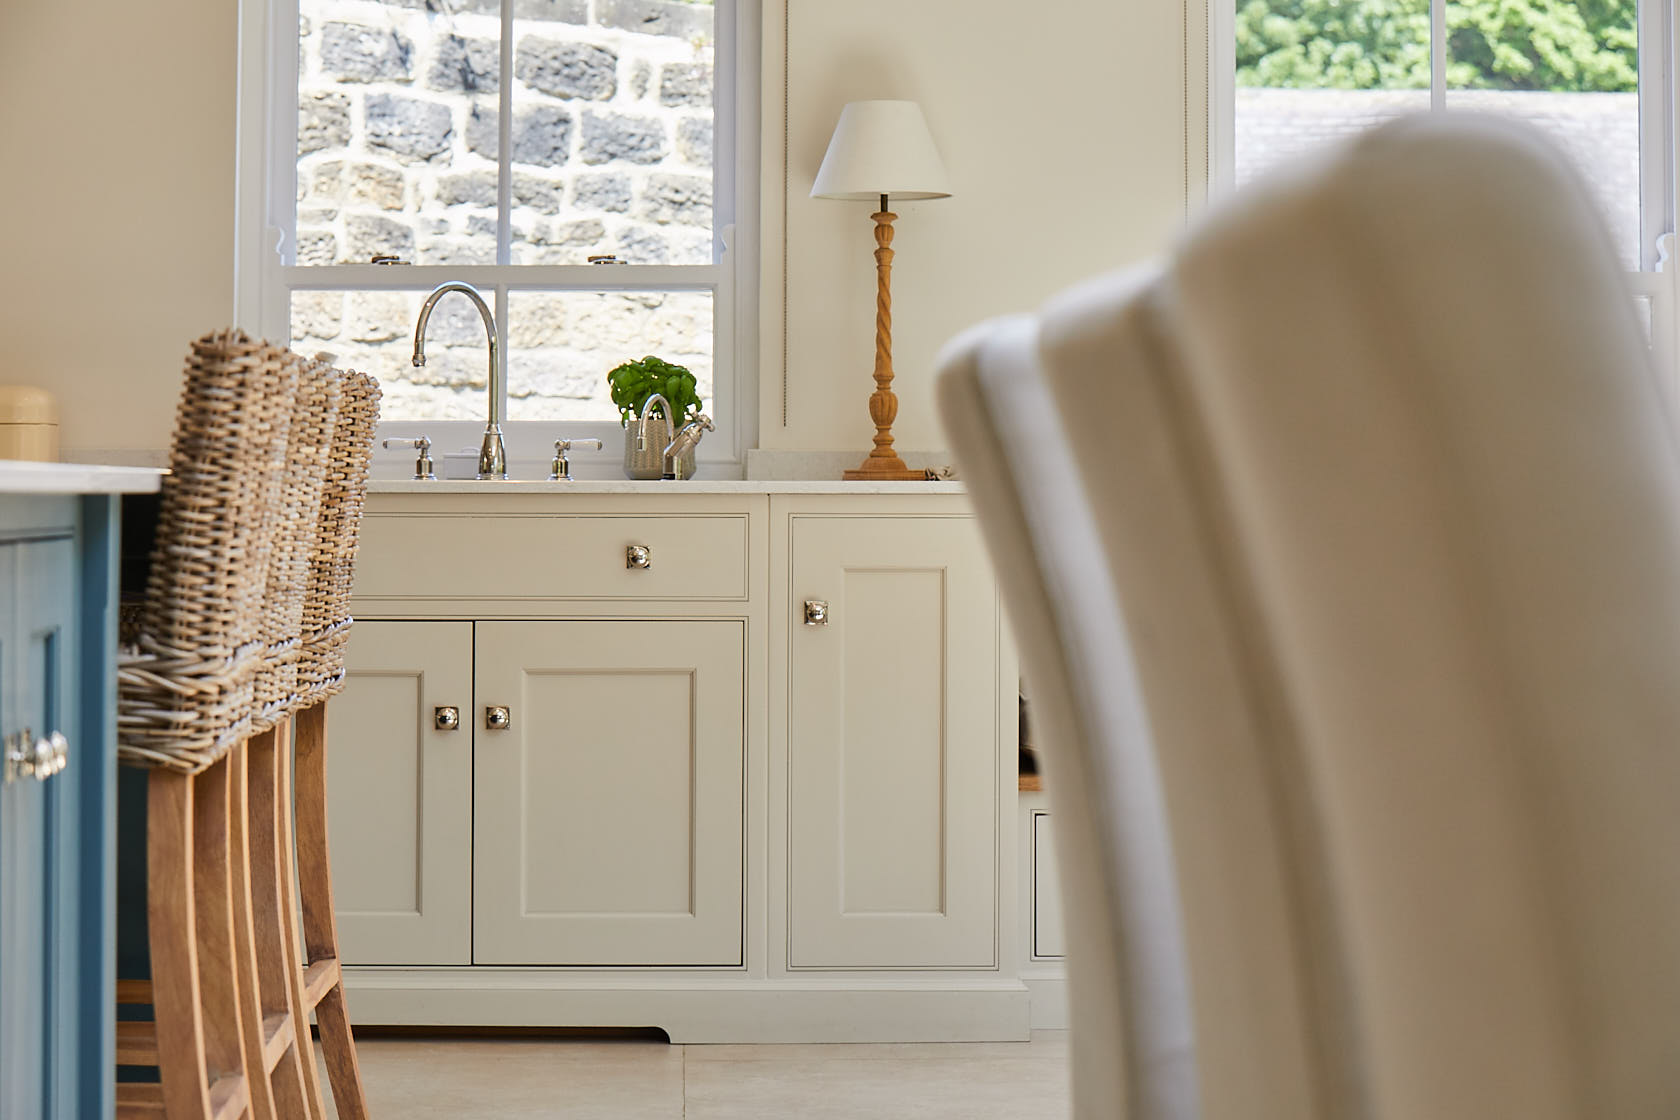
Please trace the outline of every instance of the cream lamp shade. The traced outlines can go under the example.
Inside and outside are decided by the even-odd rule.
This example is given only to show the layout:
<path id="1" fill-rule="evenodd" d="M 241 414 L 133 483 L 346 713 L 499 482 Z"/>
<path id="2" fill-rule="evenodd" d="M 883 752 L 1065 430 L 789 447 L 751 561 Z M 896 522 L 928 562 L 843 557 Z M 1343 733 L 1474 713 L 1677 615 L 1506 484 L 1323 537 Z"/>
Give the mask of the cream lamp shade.
<path id="1" fill-rule="evenodd" d="M 946 171 L 918 103 L 896 100 L 867 100 L 845 104 L 810 193 L 815 198 L 876 202 L 883 195 L 906 200 L 943 198 L 950 195 Z"/>

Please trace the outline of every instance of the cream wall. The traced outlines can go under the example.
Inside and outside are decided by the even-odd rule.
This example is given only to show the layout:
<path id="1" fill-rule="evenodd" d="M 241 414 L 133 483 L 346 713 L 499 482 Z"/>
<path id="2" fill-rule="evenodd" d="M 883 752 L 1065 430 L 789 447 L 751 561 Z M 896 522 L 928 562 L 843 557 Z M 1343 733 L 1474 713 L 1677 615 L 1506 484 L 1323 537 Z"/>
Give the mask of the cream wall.
<path id="1" fill-rule="evenodd" d="M 868 449 L 873 432 L 865 404 L 872 389 L 874 296 L 872 204 L 811 200 L 808 193 L 842 104 L 861 98 L 902 98 L 920 101 L 950 173 L 952 198 L 895 204 L 894 362 L 901 405 L 895 431 L 900 449 L 936 450 L 945 446 L 932 406 L 932 364 L 943 341 L 984 316 L 1031 308 L 1072 281 L 1158 253 L 1183 217 L 1186 202 L 1184 6 L 1172 0 L 974 0 L 961 4 L 891 0 L 766 0 L 766 279 L 759 443 L 765 448 Z M 783 419 L 781 318 L 782 94 L 786 91 L 786 424 Z"/>
<path id="2" fill-rule="evenodd" d="M 872 430 L 866 411 L 873 347 L 873 246 L 868 204 L 810 200 L 807 193 L 842 103 L 865 97 L 903 97 L 921 101 L 951 174 L 954 198 L 898 205 L 894 289 L 899 447 L 932 451 L 944 446 L 931 405 L 930 366 L 942 341 L 982 316 L 1031 307 L 1068 282 L 1155 253 L 1182 217 L 1185 201 L 1183 9 L 1179 3 L 1137 0 L 974 0 L 960 5 L 920 0 L 765 0 L 765 258 L 759 444 L 774 449 L 866 449 Z M 167 447 L 186 340 L 232 319 L 237 5 L 228 0 L 85 3 L 0 3 L 0 141 L 9 169 L 0 179 L 0 212 L 8 216 L 0 288 L 0 380 L 45 385 L 62 399 L 66 451 Z M 783 412 L 782 237 L 786 197 L 787 424 Z M 784 193 L 782 133 L 784 87 L 788 144 Z M 137 169 L 119 181 L 104 170 L 112 165 Z"/>
<path id="3" fill-rule="evenodd" d="M 0 257 L 0 382 L 42 385 L 59 395 L 65 449 L 165 448 L 168 438 L 188 339 L 229 322 L 233 312 L 234 228 L 234 107 L 237 5 L 229 0 L 95 0 L 89 3 L 0 0 L 0 212 L 5 218 Z M 110 167 L 133 169 L 113 178 Z"/>

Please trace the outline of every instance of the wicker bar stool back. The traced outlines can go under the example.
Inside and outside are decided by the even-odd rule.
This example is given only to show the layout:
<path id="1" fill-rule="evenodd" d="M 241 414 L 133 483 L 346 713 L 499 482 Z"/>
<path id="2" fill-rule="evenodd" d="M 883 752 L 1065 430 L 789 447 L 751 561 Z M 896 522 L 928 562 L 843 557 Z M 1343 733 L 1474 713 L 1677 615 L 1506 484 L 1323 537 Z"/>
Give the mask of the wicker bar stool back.
<path id="1" fill-rule="evenodd" d="M 295 972 L 304 1012 L 314 1011 L 336 1111 L 340 1120 L 366 1120 L 367 1110 L 346 1003 L 336 934 L 327 837 L 326 758 L 326 700 L 344 686 L 344 649 L 351 623 L 349 605 L 380 396 L 379 384 L 369 375 L 348 371 L 315 540 L 309 595 L 305 607 L 305 632 L 295 744 L 296 893 L 303 925 L 303 968 Z"/>
<path id="2" fill-rule="evenodd" d="M 298 700 L 298 669 L 302 655 L 303 617 L 325 481 L 341 403 L 344 374 L 320 362 L 304 362 L 301 369 L 276 517 L 268 519 L 273 538 L 263 613 L 265 661 L 257 677 L 253 729 L 242 774 L 237 774 L 246 861 L 242 864 L 250 905 L 238 927 L 241 974 L 248 980 L 241 990 L 247 1068 L 253 1071 L 253 1098 L 257 1120 L 300 1117 L 323 1113 L 307 1022 L 295 976 L 300 961 L 290 881 L 292 857 L 289 713 Z"/>
<path id="3" fill-rule="evenodd" d="M 119 999 L 153 1003 L 153 1022 L 119 1024 L 118 1063 L 158 1067 L 160 1083 L 118 1083 L 118 1114 L 211 1120 L 252 1115 L 252 1089 L 242 1043 L 236 927 L 247 904 L 242 889 L 241 789 L 234 780 L 251 727 L 256 681 L 266 651 L 262 615 L 272 537 L 269 521 L 277 501 L 301 362 L 291 353 L 230 330 L 199 338 L 189 352 L 171 456 L 171 473 L 164 479 L 155 545 L 136 642 L 119 657 L 118 740 L 121 761 L 150 768 L 147 799 L 147 906 L 152 975 L 149 985 L 119 985 Z"/>

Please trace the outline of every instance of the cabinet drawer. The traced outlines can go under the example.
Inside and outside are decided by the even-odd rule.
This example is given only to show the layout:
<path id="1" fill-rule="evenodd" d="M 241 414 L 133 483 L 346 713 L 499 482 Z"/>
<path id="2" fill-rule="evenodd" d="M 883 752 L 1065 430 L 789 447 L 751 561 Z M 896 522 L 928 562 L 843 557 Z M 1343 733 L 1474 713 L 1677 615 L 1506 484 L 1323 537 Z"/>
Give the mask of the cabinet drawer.
<path id="1" fill-rule="evenodd" d="M 454 514 L 392 513 L 369 515 L 364 523 L 355 590 L 357 599 L 592 600 L 745 600 L 748 592 L 748 517 L 745 513 L 604 515 L 495 514 L 482 517 Z M 627 549 L 645 546 L 649 560 L 647 567 L 627 567 Z"/>

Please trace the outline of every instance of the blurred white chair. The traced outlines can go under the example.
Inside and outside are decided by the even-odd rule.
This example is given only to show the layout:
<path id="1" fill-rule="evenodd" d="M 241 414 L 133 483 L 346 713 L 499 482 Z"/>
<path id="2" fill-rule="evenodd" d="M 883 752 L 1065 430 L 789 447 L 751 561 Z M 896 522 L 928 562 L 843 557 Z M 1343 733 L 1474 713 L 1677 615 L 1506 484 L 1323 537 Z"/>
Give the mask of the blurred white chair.
<path id="1" fill-rule="evenodd" d="M 1200 225 L 1152 282 L 1100 283 L 1052 302 L 1039 319 L 1038 359 L 1085 489 L 1131 645 L 1169 817 L 1193 996 L 1199 1088 L 1204 1117 L 1652 1120 L 1680 1115 L 1680 583 L 1680 464 L 1672 425 L 1612 255 L 1582 188 L 1551 149 L 1503 125 L 1439 118 L 1399 122 L 1250 191 Z M 971 465 L 978 447 L 957 438 L 983 520 L 997 519 L 998 493 Z"/>
<path id="2" fill-rule="evenodd" d="M 983 503 L 982 527 L 1001 581 L 1028 684 L 1047 785 L 1053 792 L 1068 951 L 1077 973 L 1069 992 L 1077 1116 L 1139 1120 L 1194 1120 L 1198 1116 L 1188 990 L 1170 848 L 1154 760 L 1097 539 L 1049 398 L 1036 372 L 1036 326 L 1023 316 L 974 330 L 947 349 L 940 388 L 942 412 L 977 502 Z"/>

